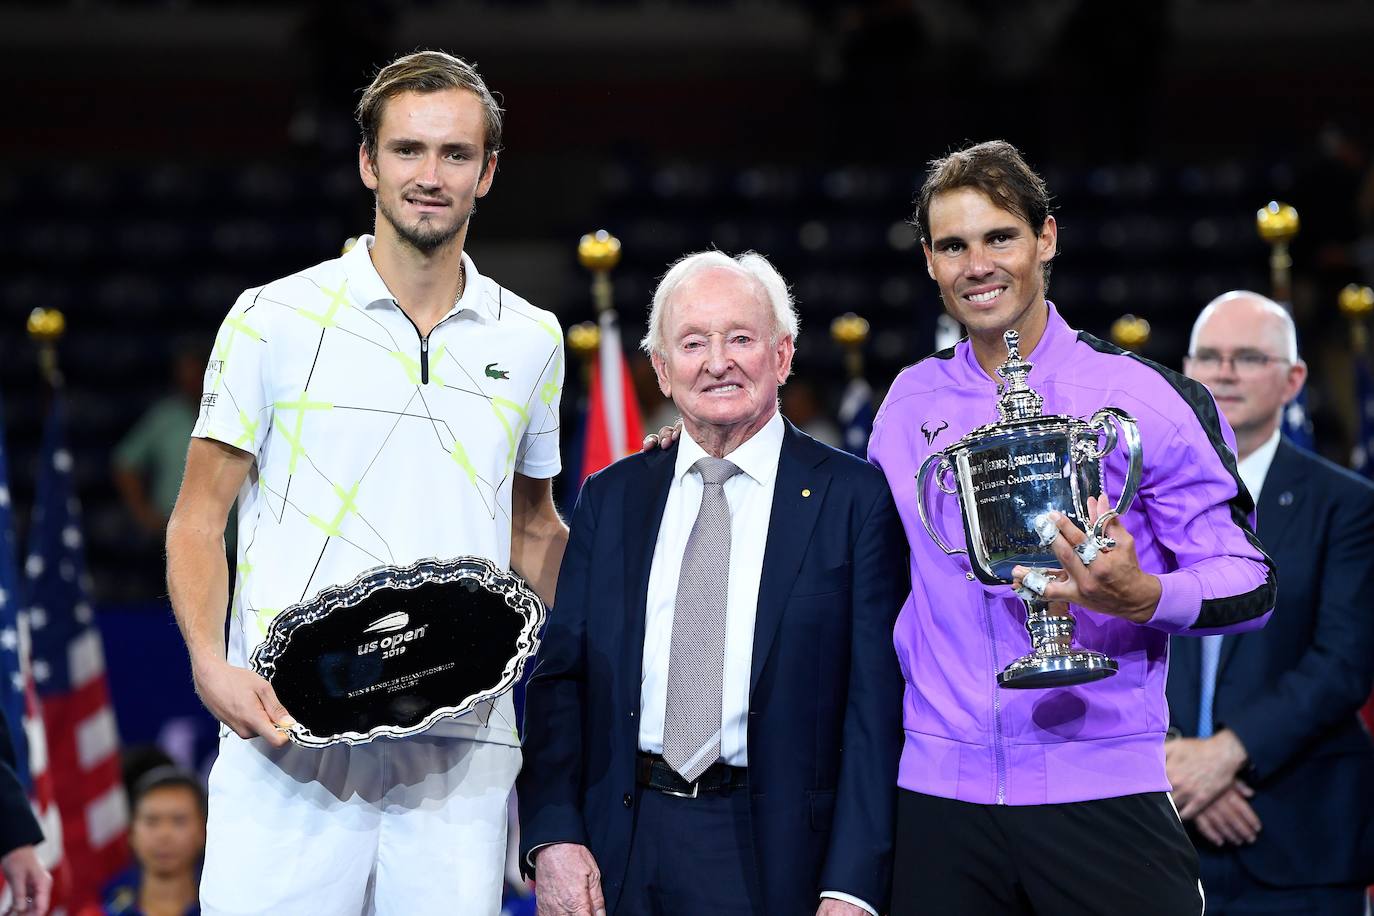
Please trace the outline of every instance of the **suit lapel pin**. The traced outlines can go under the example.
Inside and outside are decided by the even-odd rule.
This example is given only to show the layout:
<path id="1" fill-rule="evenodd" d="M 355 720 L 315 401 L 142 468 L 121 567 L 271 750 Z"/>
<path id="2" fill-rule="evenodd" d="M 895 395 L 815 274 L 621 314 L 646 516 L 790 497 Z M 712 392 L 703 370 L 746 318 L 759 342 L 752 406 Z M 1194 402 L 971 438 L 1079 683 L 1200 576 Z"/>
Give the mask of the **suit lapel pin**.
<path id="1" fill-rule="evenodd" d="M 1279 505 L 1286 507 L 1293 503 L 1293 495 L 1291 491 L 1285 491 L 1279 495 L 1278 501 Z"/>
<path id="2" fill-rule="evenodd" d="M 808 488 L 804 488 L 801 492 L 801 496 L 808 499 L 811 494 L 811 490 Z"/>

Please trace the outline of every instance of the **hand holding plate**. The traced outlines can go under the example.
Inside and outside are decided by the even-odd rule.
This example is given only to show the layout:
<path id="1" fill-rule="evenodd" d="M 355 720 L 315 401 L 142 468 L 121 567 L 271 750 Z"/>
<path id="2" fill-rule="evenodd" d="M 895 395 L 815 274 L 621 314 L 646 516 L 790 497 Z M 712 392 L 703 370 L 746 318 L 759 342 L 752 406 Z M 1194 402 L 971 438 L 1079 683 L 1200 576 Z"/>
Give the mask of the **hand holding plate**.
<path id="1" fill-rule="evenodd" d="M 297 724 L 279 700 L 269 682 L 253 671 L 234 666 L 221 659 L 211 663 L 193 666 L 193 678 L 196 690 L 211 713 L 240 737 L 246 739 L 261 737 L 276 748 L 287 744 L 289 731 Z"/>

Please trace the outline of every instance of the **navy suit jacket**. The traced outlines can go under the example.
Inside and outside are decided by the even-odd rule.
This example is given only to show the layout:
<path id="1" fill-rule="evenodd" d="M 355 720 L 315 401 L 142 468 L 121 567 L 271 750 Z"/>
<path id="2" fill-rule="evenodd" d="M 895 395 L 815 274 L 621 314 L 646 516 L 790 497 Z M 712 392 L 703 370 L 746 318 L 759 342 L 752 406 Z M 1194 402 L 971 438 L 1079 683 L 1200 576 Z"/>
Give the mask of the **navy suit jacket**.
<path id="1" fill-rule="evenodd" d="M 906 540 L 886 482 L 872 465 L 813 440 L 788 423 L 781 449 L 755 621 L 747 734 L 749 786 L 755 860 L 767 913 L 814 914 L 821 889 L 848 893 L 885 910 L 889 899 L 903 683 L 892 643 L 892 628 L 909 588 Z M 648 582 L 656 539 L 676 461 L 676 448 L 625 458 L 587 480 L 577 502 L 553 608 L 526 696 L 523 769 L 518 780 L 522 864 L 535 846 L 564 841 L 588 845 L 598 862 L 608 912 L 614 911 L 626 873 L 634 825 L 642 659 Z"/>
<path id="2" fill-rule="evenodd" d="M 1264 826 L 1253 845 L 1226 848 L 1254 878 L 1279 886 L 1362 883 L 1374 880 L 1374 747 L 1357 714 L 1374 682 L 1374 484 L 1282 439 L 1258 497 L 1257 533 L 1277 567 L 1279 587 L 1274 613 L 1265 629 L 1224 638 L 1219 659 L 1213 721 L 1236 732 L 1249 754 L 1249 765 L 1241 775 L 1256 791 L 1251 804 Z M 1200 677 L 1200 642 L 1194 638 L 1172 639 L 1167 690 L 1172 726 L 1184 736 L 1196 736 Z M 1204 854 L 1218 851 L 1196 832 L 1192 839 Z"/>
<path id="3" fill-rule="evenodd" d="M 0 708 L 0 856 L 7 854 L 20 846 L 41 844 L 43 836 L 23 787 L 16 772 L 17 760 L 4 710 Z"/>

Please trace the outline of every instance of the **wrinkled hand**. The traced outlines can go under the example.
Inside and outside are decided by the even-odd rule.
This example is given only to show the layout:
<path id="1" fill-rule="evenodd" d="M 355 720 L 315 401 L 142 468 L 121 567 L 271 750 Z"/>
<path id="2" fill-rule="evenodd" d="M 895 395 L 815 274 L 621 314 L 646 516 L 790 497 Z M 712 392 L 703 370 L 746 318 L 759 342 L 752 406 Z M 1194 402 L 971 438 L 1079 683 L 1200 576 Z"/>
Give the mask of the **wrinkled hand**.
<path id="1" fill-rule="evenodd" d="M 262 737 L 275 747 L 284 746 L 288 741 L 288 731 L 296 723 L 278 699 L 271 685 L 255 672 L 234 666 L 220 658 L 200 664 L 193 664 L 193 676 L 196 690 L 210 712 L 242 738 Z"/>
<path id="2" fill-rule="evenodd" d="M 1195 817 L 1193 823 L 1197 830 L 1211 842 L 1219 846 L 1230 844 L 1241 845 L 1255 842 L 1262 827 L 1260 820 L 1248 801 L 1254 794 L 1253 789 L 1240 780 L 1236 781 Z"/>
<path id="3" fill-rule="evenodd" d="M 1063 571 L 1057 578 L 1053 576 L 1042 597 L 1049 601 L 1062 601 L 1138 623 L 1146 623 L 1154 614 L 1162 589 L 1158 578 L 1140 569 L 1133 538 L 1117 518 L 1110 519 L 1105 528 L 1103 536 L 1115 539 L 1117 547 L 1101 551 L 1090 566 L 1086 566 L 1073 550 L 1088 537 L 1062 513 L 1052 512 L 1049 516 L 1059 530 L 1050 545 Z M 1111 506 L 1103 495 L 1089 501 L 1089 527 Z M 1017 566 L 1012 570 L 1014 587 L 1019 588 L 1029 567 Z"/>
<path id="4" fill-rule="evenodd" d="M 13 896 L 11 905 L 5 916 L 45 916 L 48 910 L 52 886 L 52 877 L 39 860 L 34 845 L 17 847 L 0 859 L 0 869 Z"/>
<path id="5" fill-rule="evenodd" d="M 599 868 L 590 850 L 583 845 L 571 843 L 557 843 L 539 849 L 535 856 L 537 916 L 606 916 L 605 903 L 601 885 Z"/>
<path id="6" fill-rule="evenodd" d="M 673 425 L 663 427 L 656 433 L 650 433 L 644 437 L 641 452 L 651 452 L 657 447 L 665 450 L 672 447 L 676 442 L 682 430 L 682 421 L 680 417 Z"/>
<path id="7" fill-rule="evenodd" d="M 1166 772 L 1173 789 L 1173 797 L 1183 820 L 1191 820 L 1211 804 L 1234 783 L 1236 775 L 1245 764 L 1247 755 L 1241 742 L 1231 730 L 1225 729 L 1206 739 L 1179 738 L 1165 743 Z"/>
<path id="8" fill-rule="evenodd" d="M 823 898 L 817 912 L 817 916 L 871 916 L 868 912 L 862 908 L 848 902 L 830 898 Z"/>

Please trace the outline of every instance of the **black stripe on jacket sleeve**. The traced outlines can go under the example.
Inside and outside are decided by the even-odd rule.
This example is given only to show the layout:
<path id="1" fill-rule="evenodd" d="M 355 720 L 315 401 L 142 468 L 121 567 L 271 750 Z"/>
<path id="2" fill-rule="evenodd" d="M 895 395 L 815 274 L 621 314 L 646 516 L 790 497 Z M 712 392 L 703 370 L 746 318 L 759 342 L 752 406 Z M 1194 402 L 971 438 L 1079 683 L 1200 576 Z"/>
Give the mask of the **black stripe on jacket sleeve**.
<path id="1" fill-rule="evenodd" d="M 1241 595 L 1203 599 L 1198 617 L 1189 629 L 1207 629 L 1229 626 L 1261 616 L 1273 608 L 1277 590 L 1276 569 L 1272 560 L 1264 549 L 1249 521 L 1254 504 L 1240 477 L 1236 458 L 1223 436 L 1220 417 L 1211 394 L 1202 384 L 1155 362 L 1120 348 L 1085 332 L 1078 332 L 1079 341 L 1099 352 L 1128 357 L 1160 374 L 1192 410 L 1223 466 L 1236 485 L 1236 495 L 1228 501 L 1232 520 L 1243 532 L 1247 540 L 1260 554 L 1266 567 L 1266 579 L 1263 584 Z"/>

